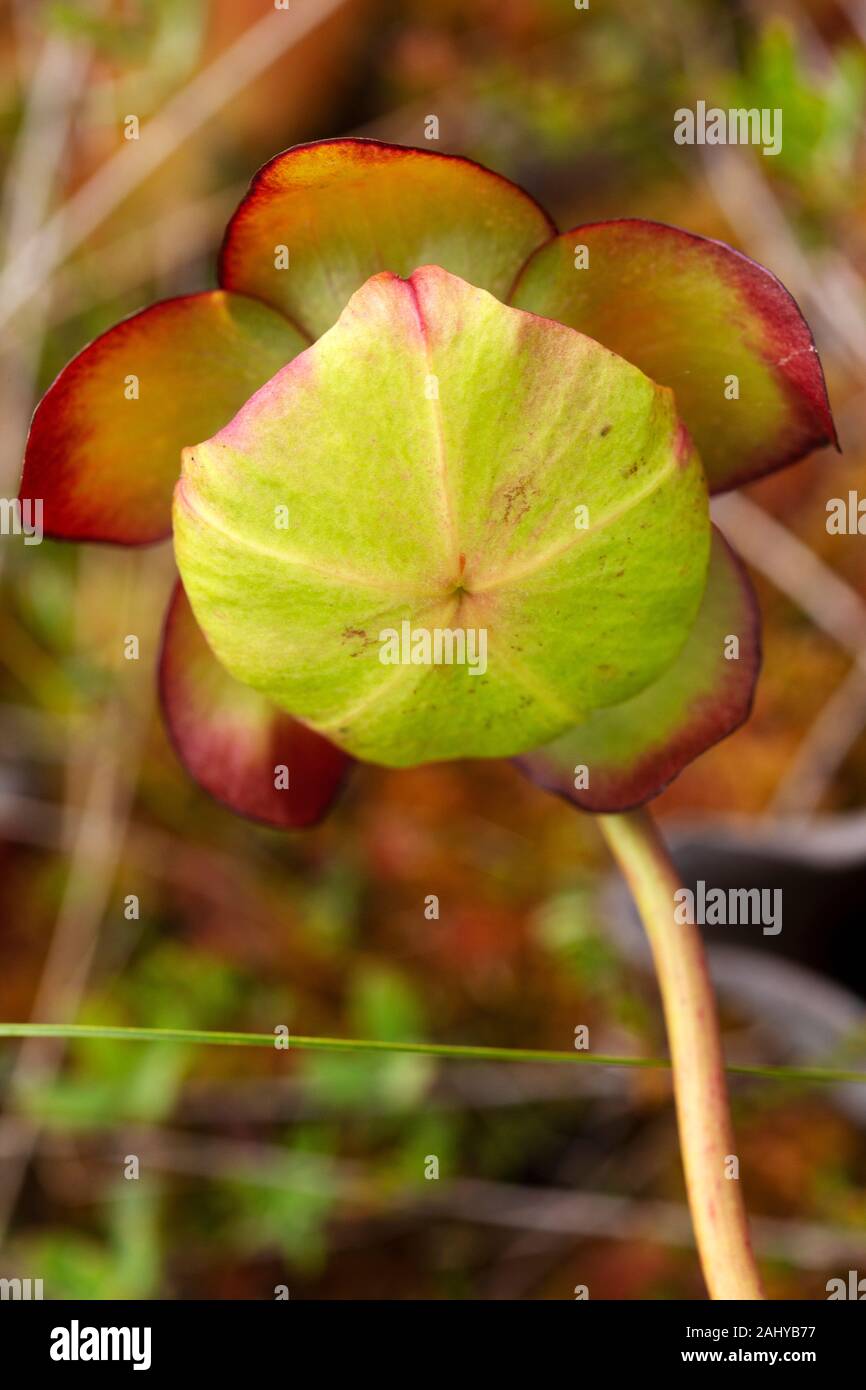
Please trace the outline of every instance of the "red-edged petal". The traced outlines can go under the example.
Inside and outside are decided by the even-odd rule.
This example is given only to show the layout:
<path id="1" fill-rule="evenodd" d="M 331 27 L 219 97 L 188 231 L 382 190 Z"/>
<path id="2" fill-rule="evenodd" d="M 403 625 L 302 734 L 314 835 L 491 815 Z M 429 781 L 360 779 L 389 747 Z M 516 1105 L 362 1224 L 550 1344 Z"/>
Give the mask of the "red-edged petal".
<path id="1" fill-rule="evenodd" d="M 169 734 L 186 769 L 210 795 L 237 813 L 280 829 L 302 828 L 316 823 L 331 806 L 351 760 L 327 740 L 283 712 L 257 692 L 235 681 L 215 660 L 195 620 L 181 583 L 177 583 L 165 621 L 159 676 L 161 702 Z M 276 785 L 286 778 L 282 768 L 288 770 L 287 788 Z"/>
<path id="2" fill-rule="evenodd" d="M 295 327 L 273 309 L 245 296 L 214 291 L 165 300 L 124 320 L 90 344 L 62 371 L 37 408 L 28 437 L 20 499 L 43 499 L 43 529 L 49 537 L 136 545 L 160 540 L 171 534 L 171 494 L 180 472 L 180 451 L 224 426 L 255 391 L 309 344 Z"/>
<path id="3" fill-rule="evenodd" d="M 675 390 L 679 413 L 691 432 L 704 463 L 712 492 L 727 490 L 796 461 L 814 449 L 837 441 L 823 374 L 811 332 L 792 296 L 769 270 L 721 242 L 640 218 L 583 225 L 552 240 L 533 254 L 517 281 L 511 300 L 514 305 L 557 320 L 591 336 L 640 367 L 652 379 Z"/>
<path id="4" fill-rule="evenodd" d="M 372 275 L 385 269 L 405 277 L 421 265 L 436 264 L 504 300 L 527 256 L 556 230 L 545 212 L 515 184 L 468 159 L 368 140 L 332 139 L 294 147 L 273 159 L 258 172 L 228 227 L 220 256 L 220 283 L 227 288 L 257 296 L 285 312 L 315 339 L 334 324 L 353 293 Z"/>
<path id="5" fill-rule="evenodd" d="M 760 666 L 760 620 L 756 597 L 746 571 L 719 531 L 714 528 L 707 587 L 692 633 L 674 665 L 655 683 L 624 704 L 597 711 L 588 721 L 546 747 L 515 760 L 530 779 L 588 811 L 599 813 L 622 811 L 641 804 L 658 794 L 691 761 L 740 726 L 749 715 Z M 579 768 L 588 768 L 590 786 L 575 788 Z M 738 656 L 731 657 L 734 647 L 731 638 L 738 638 Z"/>

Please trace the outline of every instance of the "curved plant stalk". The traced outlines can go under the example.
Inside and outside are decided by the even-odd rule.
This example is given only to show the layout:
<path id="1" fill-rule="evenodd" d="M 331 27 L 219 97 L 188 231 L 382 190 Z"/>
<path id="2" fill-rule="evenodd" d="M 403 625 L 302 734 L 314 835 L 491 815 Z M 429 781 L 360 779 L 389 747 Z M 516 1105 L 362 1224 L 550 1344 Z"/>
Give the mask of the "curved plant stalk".
<path id="1" fill-rule="evenodd" d="M 674 922 L 674 893 L 682 885 L 650 813 L 641 811 L 597 817 L 599 825 L 631 889 L 650 942 L 665 1015 L 672 1065 L 681 1149 L 690 1209 L 704 1276 L 712 1299 L 757 1300 L 765 1297 L 751 1247 L 746 1215 L 738 1180 L 726 1176 L 727 1161 L 735 1152 L 717 1013 L 699 928 Z"/>

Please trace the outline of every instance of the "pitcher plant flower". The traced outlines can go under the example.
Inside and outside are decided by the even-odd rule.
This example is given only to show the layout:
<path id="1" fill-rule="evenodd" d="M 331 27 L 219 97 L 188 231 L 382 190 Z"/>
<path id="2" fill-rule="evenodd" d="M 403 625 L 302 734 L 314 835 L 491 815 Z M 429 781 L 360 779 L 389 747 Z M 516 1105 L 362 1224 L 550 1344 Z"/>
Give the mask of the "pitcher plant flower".
<path id="1" fill-rule="evenodd" d="M 21 502 L 42 500 L 46 536 L 138 546 L 172 537 L 179 576 L 166 618 L 158 678 L 165 721 L 181 762 L 208 792 L 239 813 L 285 830 L 314 824 L 330 807 L 350 767 L 364 762 L 399 768 L 437 760 L 504 757 L 546 789 L 595 814 L 633 890 L 653 947 L 666 1016 L 687 1185 L 705 1278 L 714 1298 L 762 1297 L 737 1184 L 725 1175 L 733 1143 L 715 1010 L 697 928 L 673 924 L 675 873 L 643 806 L 693 759 L 748 718 L 760 662 L 760 619 L 748 575 L 709 517 L 709 496 L 779 469 L 837 438 L 812 333 L 791 296 L 769 271 L 720 242 L 642 218 L 590 223 L 560 234 L 544 210 L 518 186 L 469 160 L 365 140 L 333 139 L 293 148 L 263 166 L 230 222 L 219 255 L 219 288 L 163 301 L 128 318 L 84 349 L 57 378 L 36 410 L 25 455 Z"/>

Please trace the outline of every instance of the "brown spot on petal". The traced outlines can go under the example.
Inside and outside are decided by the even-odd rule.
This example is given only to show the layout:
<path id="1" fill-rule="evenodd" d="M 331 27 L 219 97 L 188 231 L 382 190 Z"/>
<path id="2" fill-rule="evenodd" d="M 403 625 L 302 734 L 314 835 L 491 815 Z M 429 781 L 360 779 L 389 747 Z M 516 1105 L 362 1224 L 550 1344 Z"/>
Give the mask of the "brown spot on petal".
<path id="1" fill-rule="evenodd" d="M 530 478 L 524 477 L 519 479 L 505 489 L 502 494 L 504 506 L 502 519 L 505 524 L 515 525 L 526 515 L 530 508 L 530 498 L 537 490 L 533 486 Z"/>

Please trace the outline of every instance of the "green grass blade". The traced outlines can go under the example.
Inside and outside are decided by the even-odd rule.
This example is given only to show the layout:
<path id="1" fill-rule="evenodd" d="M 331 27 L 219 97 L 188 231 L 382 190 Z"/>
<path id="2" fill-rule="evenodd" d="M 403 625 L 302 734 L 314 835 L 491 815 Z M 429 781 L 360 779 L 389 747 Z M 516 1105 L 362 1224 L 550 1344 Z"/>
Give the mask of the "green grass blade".
<path id="1" fill-rule="evenodd" d="M 667 1058 L 617 1056 L 576 1051 L 558 1051 L 481 1046 L 304 1036 L 290 1034 L 288 1050 L 321 1051 L 352 1054 L 373 1053 L 407 1053 L 449 1060 L 538 1063 L 570 1063 L 639 1069 L 671 1069 Z M 0 1039 L 42 1039 L 57 1038 L 69 1040 L 100 1039 L 133 1042 L 162 1042 L 217 1046 L 274 1048 L 280 1039 L 275 1034 L 187 1029 L 164 1029 L 72 1024 L 28 1023 L 0 1023 Z M 726 1067 L 730 1074 L 800 1082 L 866 1082 L 866 1072 L 818 1066 L 774 1066 L 733 1064 Z"/>

